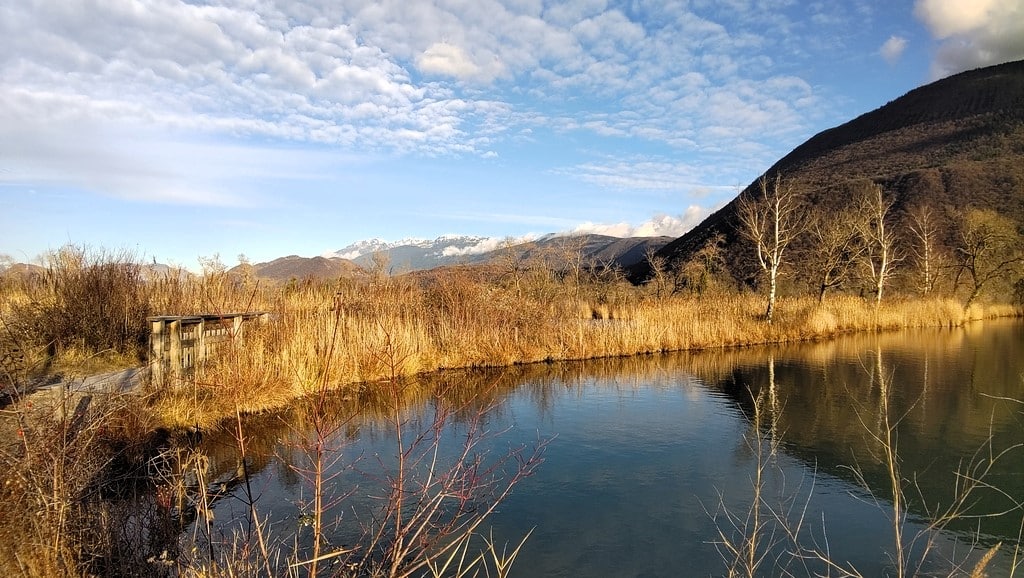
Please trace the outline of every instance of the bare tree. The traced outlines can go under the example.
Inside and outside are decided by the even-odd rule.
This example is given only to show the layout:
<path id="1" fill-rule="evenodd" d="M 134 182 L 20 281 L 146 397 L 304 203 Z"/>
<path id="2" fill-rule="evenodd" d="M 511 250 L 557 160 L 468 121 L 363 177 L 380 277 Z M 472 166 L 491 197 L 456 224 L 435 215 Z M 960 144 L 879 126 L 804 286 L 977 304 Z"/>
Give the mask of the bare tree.
<path id="1" fill-rule="evenodd" d="M 381 281 L 391 276 L 392 272 L 391 265 L 391 255 L 385 251 L 374 251 L 371 256 L 371 261 L 372 265 L 371 270 L 374 280 Z"/>
<path id="2" fill-rule="evenodd" d="M 965 308 L 970 306 L 986 286 L 995 280 L 1007 277 L 1024 263 L 1024 240 L 1012 220 L 993 211 L 972 208 L 964 211 L 959 215 L 959 237 L 956 249 L 959 267 L 956 278 L 957 287 L 965 273 L 971 281 L 971 291 L 965 304 Z"/>
<path id="3" fill-rule="evenodd" d="M 648 246 L 645 250 L 644 257 L 650 267 L 651 275 L 648 281 L 648 285 L 652 286 L 655 294 L 656 298 L 660 299 L 667 295 L 671 290 L 672 284 L 668 270 L 668 265 L 666 260 L 663 256 L 658 256 L 656 251 L 652 246 Z"/>
<path id="4" fill-rule="evenodd" d="M 818 288 L 819 303 L 823 302 L 827 290 L 841 285 L 849 276 L 854 264 L 857 260 L 862 249 L 859 239 L 856 224 L 857 220 L 849 210 L 837 214 L 817 211 L 809 228 L 812 245 L 807 265 L 813 267 Z"/>
<path id="5" fill-rule="evenodd" d="M 528 268 L 524 251 L 511 237 L 504 240 L 502 246 L 502 250 L 499 260 L 502 271 L 502 277 L 506 278 L 514 288 L 517 298 L 522 296 L 522 285 L 527 273 Z"/>
<path id="6" fill-rule="evenodd" d="M 865 189 L 860 201 L 860 212 L 862 217 L 859 221 L 859 232 L 864 244 L 861 260 L 872 284 L 876 307 L 881 303 L 884 288 L 894 272 L 895 265 L 902 260 L 902 256 L 898 251 L 895 229 L 890 221 L 894 200 L 885 196 L 882 186 L 872 183 Z"/>
<path id="7" fill-rule="evenodd" d="M 790 183 L 784 182 L 780 173 L 771 178 L 764 174 L 759 180 L 757 192 L 739 197 L 737 209 L 741 232 L 755 247 L 758 264 L 768 278 L 769 290 L 766 318 L 768 324 L 772 322 L 775 306 L 778 280 L 785 253 L 790 245 L 805 229 L 806 215 L 801 196 Z"/>
<path id="8" fill-rule="evenodd" d="M 587 236 L 577 234 L 565 237 L 560 244 L 560 258 L 564 264 L 566 273 L 571 284 L 572 297 L 576 300 L 580 299 L 582 279 L 588 265 L 585 253 L 587 242 Z"/>
<path id="9" fill-rule="evenodd" d="M 716 281 L 716 275 L 725 268 L 725 258 L 724 253 L 725 237 L 720 233 L 716 233 L 683 265 L 675 283 L 675 290 L 687 289 L 692 293 L 702 295 L 709 289 L 713 287 Z"/>
<path id="10" fill-rule="evenodd" d="M 939 220 L 932 208 L 927 205 L 918 205 L 909 211 L 910 222 L 909 227 L 913 242 L 910 249 L 919 271 L 918 290 L 923 295 L 928 295 L 934 290 L 940 268 L 939 239 Z"/>

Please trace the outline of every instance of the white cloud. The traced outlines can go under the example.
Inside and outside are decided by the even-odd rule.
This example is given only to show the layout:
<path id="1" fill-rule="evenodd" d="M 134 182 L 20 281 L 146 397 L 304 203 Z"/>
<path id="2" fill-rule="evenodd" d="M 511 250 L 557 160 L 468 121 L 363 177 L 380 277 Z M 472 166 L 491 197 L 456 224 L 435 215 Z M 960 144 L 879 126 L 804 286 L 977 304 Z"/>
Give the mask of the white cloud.
<path id="1" fill-rule="evenodd" d="M 990 24 L 993 16 L 1001 7 L 1012 6 L 1016 2 L 1002 2 L 998 0 L 975 0 L 956 2 L 951 2 L 947 0 L 917 0 L 914 9 L 915 15 L 923 21 L 936 38 L 943 39 L 955 35 L 970 32 L 985 27 Z"/>
<path id="2" fill-rule="evenodd" d="M 65 186 L 130 201 L 232 207 L 252 206 L 263 202 L 255 192 L 257 182 L 284 179 L 298 181 L 322 178 L 331 166 L 365 162 L 365 157 L 250 145 L 228 144 L 220 141 L 179 138 L 170 132 L 108 118 L 100 114 L 89 115 L 75 108 L 76 101 L 59 98 L 49 105 L 62 107 L 64 118 L 43 127 L 25 117 L 16 94 L 0 90 L 0 100 L 17 106 L 0 107 L 0 125 L 6 138 L 0 139 L 0 157 L 4 163 L 0 183 L 26 182 Z"/>
<path id="3" fill-rule="evenodd" d="M 640 109 L 637 102 L 682 102 L 693 90 L 677 81 L 692 76 L 717 78 L 717 98 L 737 91 L 736 76 L 751 66 L 760 73 L 763 64 L 740 56 L 741 49 L 766 42 L 752 23 L 775 12 L 775 6 L 738 4 L 729 9 L 751 20 L 734 30 L 684 9 L 657 10 L 665 22 L 648 28 L 601 0 L 578 0 L 549 6 L 543 13 L 538 1 L 449 3 L 420 0 L 359 1 L 301 5 L 269 0 L 255 11 L 247 0 L 225 0 L 217 6 L 198 6 L 174 1 L 136 0 L 132 3 L 98 0 L 89 9 L 53 0 L 7 8 L 0 36 L 0 71 L 11 86 L 20 86 L 31 93 L 54 92 L 110 103 L 138 119 L 204 130 L 435 154 L 476 150 L 479 143 L 472 140 L 484 121 L 493 135 L 501 136 L 523 119 L 515 114 L 489 115 L 496 103 L 445 84 L 449 79 L 485 84 L 500 78 L 541 79 L 540 92 L 550 97 L 576 89 L 624 101 L 624 112 L 640 114 L 619 126 L 582 117 L 580 127 L 606 135 L 639 135 L 673 145 L 692 144 L 699 135 L 678 130 L 679 109 Z M 777 124 L 798 122 L 802 101 L 782 99 L 765 83 L 736 103 L 748 112 L 739 122 L 782 112 Z M 707 135 L 729 138 L 762 138 L 760 125 L 712 131 Z M 409 73 L 414 68 L 443 82 L 418 82 Z M 442 105 L 455 99 L 465 106 L 456 112 Z M 696 100 L 686 116 L 709 102 Z M 729 122 L 730 116 L 718 115 L 710 123 Z M 697 5 L 713 15 L 715 8 Z"/>
<path id="4" fill-rule="evenodd" d="M 477 243 L 463 248 L 452 246 L 446 247 L 442 252 L 443 256 L 448 257 L 453 257 L 478 255 L 501 249 L 508 246 L 512 246 L 533 241 L 537 239 L 538 235 L 532 233 L 518 237 L 490 237 L 482 239 Z"/>
<path id="5" fill-rule="evenodd" d="M 365 254 L 358 250 L 354 250 L 349 252 L 344 253 L 334 252 L 328 252 L 321 255 L 328 258 L 340 258 L 342 259 L 353 260 Z"/>
<path id="6" fill-rule="evenodd" d="M 702 176 L 712 174 L 710 170 L 699 166 L 654 158 L 637 157 L 625 159 L 605 158 L 600 161 L 583 164 L 559 170 L 559 174 L 563 174 L 592 184 L 611 189 L 693 193 L 700 190 L 703 194 L 713 190 L 730 191 L 735 188 L 731 186 L 717 186 L 701 182 Z"/>
<path id="7" fill-rule="evenodd" d="M 677 215 L 659 214 L 640 224 L 632 224 L 624 222 L 611 224 L 606 224 L 587 222 L 581 224 L 572 230 L 571 234 L 598 234 L 624 238 L 635 237 L 648 237 L 659 236 L 678 237 L 684 234 L 702 221 L 710 213 L 705 209 L 696 205 L 690 205 L 683 214 Z"/>
<path id="8" fill-rule="evenodd" d="M 501 66 L 485 68 L 478 66 L 461 47 L 445 42 L 439 42 L 433 44 L 417 57 L 416 62 L 418 69 L 427 74 L 434 74 L 467 80 L 472 79 L 491 80 L 500 72 Z"/>
<path id="9" fill-rule="evenodd" d="M 571 236 L 583 234 L 596 234 L 622 238 L 667 236 L 668 237 L 679 237 L 701 222 L 709 213 L 708 209 L 692 204 L 681 215 L 658 214 L 639 224 L 633 224 L 625 222 L 613 223 L 604 223 L 584 222 L 568 230 L 554 234 L 558 236 Z M 485 237 L 475 244 L 465 247 L 446 247 L 443 251 L 443 256 L 450 257 L 477 255 L 499 250 L 505 247 L 530 242 L 537 240 L 540 236 L 533 232 L 519 237 Z"/>
<path id="10" fill-rule="evenodd" d="M 907 39 L 899 36 L 893 35 L 881 46 L 879 53 L 885 60 L 891 64 L 899 60 L 907 46 Z"/>
<path id="11" fill-rule="evenodd" d="M 0 73 L 7 87 L 17 90 L 30 118 L 48 126 L 68 114 L 48 103 L 59 100 L 76 102 L 71 113 L 92 119 L 99 115 L 117 120 L 214 134 L 245 135 L 363 147 L 437 152 L 473 150 L 477 143 L 471 135 L 482 121 L 494 124 L 494 102 L 483 99 L 461 100 L 443 85 L 415 84 L 401 61 L 385 47 L 361 42 L 356 15 L 324 9 L 306 24 L 291 5 L 267 3 L 254 13 L 247 2 L 228 0 L 221 6 L 194 6 L 186 3 L 140 0 L 130 3 L 98 0 L 87 10 L 73 3 L 47 2 L 20 4 L 3 9 L 0 27 Z M 450 50 L 432 65 L 439 71 L 447 63 L 449 73 L 496 74 L 493 67 L 482 67 L 464 59 L 459 70 L 459 52 Z"/>
<path id="12" fill-rule="evenodd" d="M 917 0 L 914 7 L 914 13 L 925 25 L 934 37 L 941 41 L 933 66 L 933 76 L 940 77 L 970 69 L 1024 58 L 1024 0 L 973 0 L 969 2 L 951 2 L 944 0 Z"/>
<path id="13" fill-rule="evenodd" d="M 223 0 L 193 4 L 179 0 L 96 0 L 87 4 L 40 0 L 0 6 L 0 108 L 14 110 L 40 133 L 58 125 L 70 136 L 83 119 L 123 127 L 145 127 L 150 135 L 174 134 L 197 140 L 244 139 L 329 145 L 346 150 L 439 156 L 464 154 L 493 159 L 503 141 L 515 141 L 538 127 L 647 142 L 708 155 L 709 162 L 680 174 L 670 167 L 648 166 L 629 171 L 583 166 L 574 171 L 579 178 L 605 186 L 671 190 L 703 185 L 737 151 L 753 154 L 745 162 L 756 166 L 775 159 L 779 140 L 806 136 L 808 120 L 826 105 L 806 80 L 787 73 L 759 53 L 793 43 L 793 26 L 784 16 L 789 0 L 663 3 L 637 0 L 628 6 L 595 0 L 549 3 L 533 0 L 453 2 L 437 0 L 317 0 L 299 3 L 282 0 Z M 179 184 L 163 196 L 188 200 L 185 190 L 202 190 L 201 199 L 220 199 L 212 185 L 177 176 Z M 132 155 L 155 157 L 145 150 L 161 139 L 141 138 Z M 73 167 L 56 167 L 58 173 L 86 178 Z M 12 129 L 0 124 L 0 140 L 11 141 Z"/>

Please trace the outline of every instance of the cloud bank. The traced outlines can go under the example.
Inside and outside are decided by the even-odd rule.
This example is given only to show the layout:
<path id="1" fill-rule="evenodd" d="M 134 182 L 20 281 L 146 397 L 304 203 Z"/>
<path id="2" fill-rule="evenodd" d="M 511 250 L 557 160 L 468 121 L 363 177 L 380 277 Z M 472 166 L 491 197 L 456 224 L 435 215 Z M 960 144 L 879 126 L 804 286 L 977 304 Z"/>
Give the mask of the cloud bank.
<path id="1" fill-rule="evenodd" d="M 255 6 L 250 0 L 216 0 L 196 4 L 180 0 L 97 0 L 87 3 L 43 0 L 5 3 L 0 10 L 0 109 L 8 111 L 0 128 L 0 141 L 13 138 L 8 119 L 23 118 L 30 149 L 45 152 L 46 127 L 61 127 L 60 141 L 80 143 L 83 152 L 95 141 L 82 126 L 90 122 L 130 134 L 145 129 L 153 139 L 140 139 L 136 151 L 167 139 L 212 139 L 328 145 L 349 152 L 438 156 L 467 155 L 495 158 L 497 144 L 536 128 L 603 138 L 630 138 L 686 151 L 770 151 L 772 139 L 800 134 L 822 102 L 810 84 L 795 75 L 775 72 L 762 50 L 790 42 L 783 0 L 688 5 L 640 0 L 625 4 L 581 0 L 548 4 L 531 0 L 452 2 L 445 0 L 267 0 Z M 186 180 L 181 185 L 145 194 L 157 199 L 231 201 L 208 184 Z M 118 196 L 148 188 L 93 180 L 88 185 Z M 77 167 L 50 162 L 51 172 L 70 182 L 84 181 Z M 121 163 L 114 152 L 101 150 L 108 164 Z M 40 160 L 18 159 L 27 166 Z"/>
<path id="2" fill-rule="evenodd" d="M 658 214 L 639 224 L 631 224 L 626 222 L 614 223 L 602 223 L 584 222 L 570 230 L 554 234 L 558 236 L 569 236 L 585 234 L 593 234 L 624 238 L 665 236 L 670 237 L 677 237 L 681 236 L 698 224 L 709 214 L 708 210 L 693 204 L 683 213 L 679 215 Z M 487 237 L 472 245 L 464 247 L 446 247 L 442 253 L 445 257 L 478 255 L 498 250 L 508 246 L 512 246 L 537 240 L 541 235 L 531 233 L 522 236 L 514 237 Z"/>
<path id="3" fill-rule="evenodd" d="M 966 70 L 1024 58 L 1024 0 L 975 0 L 959 2 L 952 2 L 945 0 L 917 0 L 914 7 L 914 14 L 928 29 L 934 38 L 940 41 L 932 72 L 934 77 L 941 77 Z"/>
<path id="4" fill-rule="evenodd" d="M 572 230 L 571 234 L 598 234 L 624 238 L 635 237 L 654 237 L 658 236 L 677 237 L 682 236 L 708 216 L 709 212 L 705 209 L 696 205 L 691 205 L 683 214 L 675 215 L 659 214 L 644 222 L 636 225 L 623 222 L 615 224 L 584 223 Z"/>

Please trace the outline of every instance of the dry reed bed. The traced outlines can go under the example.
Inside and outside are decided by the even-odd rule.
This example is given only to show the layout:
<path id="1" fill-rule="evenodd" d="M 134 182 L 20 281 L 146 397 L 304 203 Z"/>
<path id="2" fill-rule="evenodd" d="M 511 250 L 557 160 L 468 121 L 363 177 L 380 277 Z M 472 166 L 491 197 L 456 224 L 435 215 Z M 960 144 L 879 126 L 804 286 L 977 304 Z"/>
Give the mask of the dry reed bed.
<path id="1" fill-rule="evenodd" d="M 1012 306 L 975 306 L 966 312 L 957 300 L 940 298 L 884 302 L 878 308 L 859 297 L 835 296 L 820 304 L 813 298 L 780 299 L 774 324 L 764 323 L 764 298 L 753 294 L 718 295 L 714 298 L 680 297 L 658 300 L 641 299 L 593 314 L 601 307 L 562 297 L 540 299 L 514 295 L 501 287 L 482 284 L 464 285 L 448 291 L 424 290 L 388 279 L 363 287 L 349 287 L 343 292 L 303 291 L 282 298 L 277 302 L 273 321 L 262 331 L 251 335 L 244 346 L 206 365 L 194 378 L 158 393 L 153 407 L 169 427 L 210 427 L 236 411 L 257 412 L 280 407 L 325 386 L 333 388 L 372 388 L 374 382 L 447 369 L 518 364 L 825 339 L 853 331 L 879 331 L 918 327 L 954 327 L 973 319 L 1018 314 Z"/>
<path id="2" fill-rule="evenodd" d="M 0 568 L 36 575 L 82 575 L 81 568 L 102 566 L 102 562 L 81 560 L 81 552 L 106 552 L 112 561 L 133 555 L 116 548 L 115 527 L 96 532 L 110 523 L 77 506 L 97 472 L 106 471 L 111 455 L 92 450 L 111 446 L 108 440 L 118 429 L 117 440 L 140 439 L 158 427 L 215 429 L 227 417 L 314 402 L 325 388 L 350 389 L 365 400 L 388 390 L 374 384 L 444 369 L 525 364 L 545 361 L 630 356 L 652 352 L 717 348 L 829 338 L 846 332 L 957 326 L 973 319 L 1017 314 L 1013 307 L 973 307 L 966 312 L 956 299 L 889 301 L 878 308 L 862 299 L 835 295 L 819 305 L 816 299 L 795 297 L 780 300 L 773 324 L 763 321 L 764 298 L 754 294 L 721 292 L 709 297 L 682 296 L 654 300 L 643 288 L 607 284 L 579 287 L 550 278 L 525 287 L 507 287 L 499 281 L 475 281 L 454 275 L 423 286 L 408 280 L 379 277 L 368 283 L 303 284 L 272 289 L 214 274 L 197 281 L 174 276 L 143 283 L 120 267 L 89 269 L 131 299 L 123 303 L 144 321 L 144 315 L 249 310 L 271 310 L 272 322 L 247 335 L 244 344 L 203 365 L 195 375 L 147 397 L 148 407 L 120 399 L 118 411 L 98 417 L 68 436 L 68 421 L 39 420 L 39 433 L 21 423 L 23 409 L 11 410 L 8 421 L 22 432 L 15 447 L 2 453 L 14 478 L 30 485 L 5 485 L 6 506 L 0 515 L 19 524 L 7 524 L 7 532 L 25 536 L 9 558 L 0 551 Z M 81 341 L 77 324 L 39 325 L 38 320 L 85 310 L 108 314 L 110 299 L 97 298 L 95 291 L 68 291 L 98 281 L 76 274 L 75 263 L 35 286 L 1 288 L 0 318 L 4 323 L 4 338 L 26 351 L 26 359 L 3 369 L 10 380 L 29 374 L 50 344 L 59 345 L 49 364 L 79 367 L 102 351 Z M 132 356 L 146 335 L 125 323 L 122 347 L 110 348 L 121 360 Z M 122 414 L 132 416 L 131 427 L 113 426 Z M 433 379 L 465 379 L 454 373 L 435 373 Z M 137 561 L 144 568 L 148 554 Z"/>
<path id="3" fill-rule="evenodd" d="M 229 275 L 218 263 L 206 261 L 202 278 L 173 272 L 150 278 L 131 256 L 66 247 L 52 256 L 47 275 L 34 281 L 0 285 L 0 345 L 18 354 L 3 356 L 3 378 L 15 383 L 42 367 L 75 375 L 100 370 L 102 363 L 125 366 L 145 357 L 147 331 L 145 315 L 263 310 L 272 312 L 273 322 L 248 337 L 246 344 L 205 365 L 185 383 L 153 393 L 151 407 L 171 427 L 208 427 L 237 411 L 256 412 L 279 407 L 321 388 L 366 388 L 374 382 L 453 368 L 496 366 L 822 339 L 853 331 L 876 331 L 915 327 L 958 326 L 971 319 L 1017 314 L 1013 307 L 973 305 L 967 312 L 955 298 L 889 300 L 876 307 L 866 299 L 841 295 L 831 296 L 822 303 L 810 297 L 781 298 L 773 324 L 764 322 L 765 297 L 722 289 L 706 296 L 682 295 L 656 299 L 647 289 L 612 280 L 561 278 L 549 271 L 512 284 L 498 273 L 483 279 L 459 269 L 442 272 L 429 280 L 378 274 L 365 281 L 304 282 L 269 288 L 250 278 Z"/>

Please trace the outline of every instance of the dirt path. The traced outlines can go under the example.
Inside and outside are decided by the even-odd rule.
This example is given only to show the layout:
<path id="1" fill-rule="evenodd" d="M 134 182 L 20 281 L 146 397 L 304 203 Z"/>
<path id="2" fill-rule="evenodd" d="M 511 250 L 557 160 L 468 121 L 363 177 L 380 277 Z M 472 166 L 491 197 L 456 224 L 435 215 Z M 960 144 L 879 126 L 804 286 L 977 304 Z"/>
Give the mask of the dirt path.
<path id="1" fill-rule="evenodd" d="M 65 386 L 71 391 L 87 393 L 116 393 L 130 391 L 140 386 L 148 374 L 147 367 L 136 367 L 123 370 L 85 377 L 57 383 L 39 389 L 42 389 Z"/>

